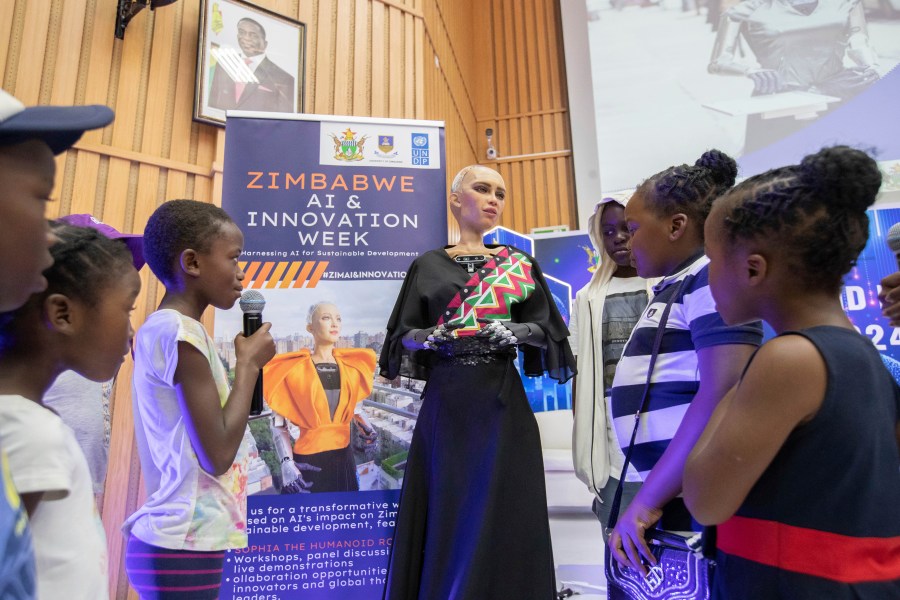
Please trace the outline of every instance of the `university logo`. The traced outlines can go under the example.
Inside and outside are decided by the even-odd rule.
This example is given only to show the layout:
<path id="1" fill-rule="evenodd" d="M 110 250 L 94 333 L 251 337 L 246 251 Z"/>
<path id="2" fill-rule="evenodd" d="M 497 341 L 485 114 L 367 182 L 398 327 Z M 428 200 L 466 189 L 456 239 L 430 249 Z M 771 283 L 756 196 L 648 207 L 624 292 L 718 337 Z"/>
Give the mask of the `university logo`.
<path id="1" fill-rule="evenodd" d="M 429 137 L 428 134 L 420 133 L 411 133 L 412 151 L 412 165 L 430 165 Z"/>
<path id="2" fill-rule="evenodd" d="M 330 135 L 334 143 L 334 159 L 342 161 L 358 161 L 364 158 L 363 152 L 365 141 L 369 138 L 365 134 L 359 139 L 356 138 L 357 134 L 348 127 L 343 133 L 343 137 L 339 137 L 333 134 Z"/>
<path id="3" fill-rule="evenodd" d="M 378 135 L 378 146 L 375 155 L 382 158 L 393 158 L 398 156 L 399 152 L 394 150 L 394 136 L 390 135 Z"/>
<path id="4" fill-rule="evenodd" d="M 379 135 L 378 142 L 378 149 L 383 153 L 388 153 L 393 150 L 394 144 L 394 137 L 386 135 Z"/>

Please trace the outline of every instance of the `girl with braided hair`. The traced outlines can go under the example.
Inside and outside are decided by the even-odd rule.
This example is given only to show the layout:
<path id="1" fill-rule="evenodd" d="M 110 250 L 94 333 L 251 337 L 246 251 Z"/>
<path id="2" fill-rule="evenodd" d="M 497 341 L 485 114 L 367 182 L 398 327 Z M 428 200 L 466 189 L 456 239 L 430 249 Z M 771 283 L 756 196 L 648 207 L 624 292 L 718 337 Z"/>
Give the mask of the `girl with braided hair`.
<path id="1" fill-rule="evenodd" d="M 718 554 L 713 597 L 730 599 L 882 599 L 900 597 L 900 391 L 870 341 L 857 332 L 843 310 L 839 296 L 842 280 L 866 244 L 869 224 L 865 210 L 873 203 L 883 179 L 874 160 L 859 150 L 837 145 L 807 157 L 798 165 L 777 168 L 747 180 L 716 202 L 706 226 L 710 288 L 726 323 L 734 324 L 762 318 L 778 333 L 753 356 L 735 388 L 720 403 L 687 462 L 684 475 L 684 495 L 693 515 L 704 524 L 717 524 Z"/>
<path id="2" fill-rule="evenodd" d="M 708 151 L 693 165 L 672 166 L 642 182 L 625 208 L 625 215 L 631 235 L 630 248 L 638 276 L 646 278 L 663 277 L 653 290 L 654 295 L 631 334 L 616 369 L 611 394 L 611 411 L 619 446 L 627 453 L 635 423 L 635 413 L 641 413 L 630 462 L 624 481 L 644 482 L 629 506 L 621 512 L 607 544 L 612 557 L 625 566 L 647 573 L 646 562 L 656 564 L 645 538 L 645 530 L 654 526 L 670 531 L 690 532 L 700 528 L 694 525 L 680 496 L 684 463 L 717 403 L 738 379 L 740 371 L 762 338 L 761 324 L 727 326 L 718 313 L 708 287 L 708 261 L 704 253 L 704 223 L 714 199 L 733 185 L 737 171 L 734 159 L 717 150 Z M 651 356 L 667 305 L 670 313 L 662 326 L 660 342 L 646 400 L 644 396 Z"/>
<path id="3" fill-rule="evenodd" d="M 98 600 L 108 598 L 106 541 L 94 501 L 93 486 L 88 464 L 73 431 L 41 399 L 59 374 L 69 369 L 93 381 L 107 381 L 115 375 L 128 352 L 133 335 L 130 318 L 141 284 L 130 250 L 123 243 L 105 237 L 95 229 L 55 224 L 51 231 L 60 241 L 50 248 L 53 265 L 43 272 L 48 284 L 45 290 L 31 296 L 21 309 L 0 316 L 0 441 L 8 456 L 13 481 L 21 495 L 33 533 L 39 598 L 68 598 Z"/>

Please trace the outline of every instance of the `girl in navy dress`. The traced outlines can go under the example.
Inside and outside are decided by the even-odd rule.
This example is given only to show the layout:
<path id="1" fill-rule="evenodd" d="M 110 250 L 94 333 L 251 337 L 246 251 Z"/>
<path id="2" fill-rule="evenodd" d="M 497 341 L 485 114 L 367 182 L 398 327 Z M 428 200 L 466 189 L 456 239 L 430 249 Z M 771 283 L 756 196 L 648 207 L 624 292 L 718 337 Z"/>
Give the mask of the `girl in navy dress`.
<path id="1" fill-rule="evenodd" d="M 900 599 L 900 427 L 900 392 L 869 339 L 859 334 L 844 312 L 840 300 L 841 283 L 867 242 L 869 222 L 865 211 L 874 201 L 883 178 L 874 160 L 861 151 L 837 145 L 805 158 L 800 164 L 776 169 L 750 178 L 716 201 L 706 224 L 707 253 L 710 259 L 709 281 L 719 312 L 730 325 L 761 317 L 779 334 L 757 351 L 734 389 L 722 400 L 686 463 L 683 494 L 693 516 L 705 525 L 717 524 L 718 569 L 714 581 L 714 599 Z"/>

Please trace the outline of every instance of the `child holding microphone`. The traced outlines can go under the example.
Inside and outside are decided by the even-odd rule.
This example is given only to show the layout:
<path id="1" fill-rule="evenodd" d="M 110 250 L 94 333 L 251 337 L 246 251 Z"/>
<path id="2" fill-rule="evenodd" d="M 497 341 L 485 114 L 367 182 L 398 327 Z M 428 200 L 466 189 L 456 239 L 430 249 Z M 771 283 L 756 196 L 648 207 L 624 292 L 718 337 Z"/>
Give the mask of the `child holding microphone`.
<path id="1" fill-rule="evenodd" d="M 150 315 L 135 337 L 133 390 L 135 433 L 148 495 L 144 504 L 126 522 L 123 529 L 127 536 L 126 569 L 130 582 L 142 598 L 199 600 L 218 598 L 225 550 L 246 547 L 246 489 L 249 455 L 242 442 L 246 430 L 252 395 L 260 369 L 274 356 L 275 346 L 268 322 L 249 338 L 239 334 L 235 339 L 236 365 L 232 389 L 213 341 L 199 320 L 208 306 L 229 310 L 241 296 L 244 274 L 237 262 L 243 248 L 243 234 L 223 209 L 194 200 L 175 200 L 163 203 L 149 218 L 144 234 L 144 259 L 167 289 L 157 311 Z"/>

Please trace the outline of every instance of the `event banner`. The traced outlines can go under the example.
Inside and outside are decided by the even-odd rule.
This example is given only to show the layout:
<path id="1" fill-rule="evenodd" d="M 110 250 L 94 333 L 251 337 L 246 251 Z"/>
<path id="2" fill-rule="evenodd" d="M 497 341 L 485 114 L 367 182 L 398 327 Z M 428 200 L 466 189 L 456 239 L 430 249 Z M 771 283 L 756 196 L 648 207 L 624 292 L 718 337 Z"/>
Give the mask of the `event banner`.
<path id="1" fill-rule="evenodd" d="M 583 260 L 565 264 L 561 263 L 559 250 L 564 251 L 566 260 L 571 258 L 571 252 L 578 247 L 570 243 L 555 244 L 555 234 L 527 235 L 499 226 L 485 233 L 483 241 L 487 244 L 504 244 L 516 247 L 535 257 L 540 266 L 555 304 L 567 326 L 570 320 L 574 291 L 581 288 L 575 286 L 583 280 L 589 279 L 595 260 L 589 264 Z M 559 410 L 572 410 L 572 381 L 561 385 L 545 373 L 542 377 L 522 377 L 523 386 L 533 412 Z M 523 357 L 521 352 L 516 362 L 520 375 L 524 370 Z M 571 241 L 579 240 L 591 245 L 586 235 L 579 236 L 565 238 Z M 578 249 L 583 255 L 584 249 Z"/>
<path id="2" fill-rule="evenodd" d="M 880 290 L 880 282 L 885 276 L 898 270 L 897 259 L 887 245 L 888 230 L 895 224 L 900 223 L 900 206 L 883 207 L 878 205 L 868 212 L 870 222 L 869 231 L 869 240 L 856 265 L 845 278 L 842 294 L 842 303 L 853 324 L 861 333 L 870 338 L 881 354 L 888 357 L 887 362 L 900 361 L 900 330 L 891 327 L 881 313 L 881 308 L 877 296 Z M 892 185 L 890 181 L 885 181 L 883 187 Z M 900 372 L 899 367 L 894 373 L 896 377 Z"/>
<path id="3" fill-rule="evenodd" d="M 244 249 L 239 261 L 245 272 L 244 288 L 260 291 L 265 297 L 264 320 L 271 322 L 278 353 L 266 368 L 266 412 L 251 421 L 245 441 L 253 458 L 247 474 L 249 548 L 226 554 L 222 600 L 287 600 L 292 599 L 365 600 L 381 598 L 405 462 L 420 404 L 421 382 L 383 380 L 377 373 L 376 360 L 384 343 L 385 328 L 406 271 L 417 255 L 443 244 L 447 235 L 443 124 L 438 122 L 232 112 L 227 118 L 222 205 L 244 232 Z M 215 336 L 219 354 L 231 373 L 235 363 L 233 339 L 242 329 L 242 313 L 237 308 L 216 313 Z"/>

